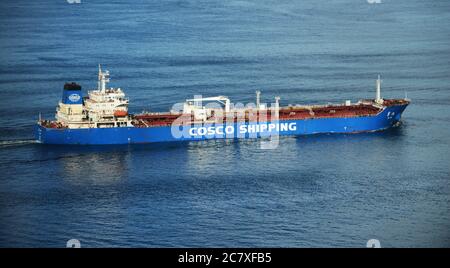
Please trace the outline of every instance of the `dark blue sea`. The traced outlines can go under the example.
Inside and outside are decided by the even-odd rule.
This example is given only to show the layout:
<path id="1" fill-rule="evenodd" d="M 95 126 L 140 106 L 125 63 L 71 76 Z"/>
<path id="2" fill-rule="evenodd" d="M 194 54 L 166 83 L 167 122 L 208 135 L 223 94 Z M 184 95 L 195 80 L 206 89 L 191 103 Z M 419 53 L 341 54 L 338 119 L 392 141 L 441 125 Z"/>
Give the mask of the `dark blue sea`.
<path id="1" fill-rule="evenodd" d="M 81 0 L 81 4 L 69 4 L 67 0 L 3 0 L 0 7 L 0 247 L 65 247 L 68 239 L 78 239 L 83 247 L 365 247 L 368 239 L 378 239 L 383 247 L 450 247 L 450 2 L 446 0 L 383 0 L 378 4 L 373 0 L 301 1 L 267 0 L 197 0 L 169 1 Z M 228 141 L 122 146 L 48 146 L 34 143 L 32 130 L 40 112 L 44 118 L 53 118 L 65 82 L 77 81 L 86 90 L 95 88 L 99 63 L 111 72 L 111 86 L 122 88 L 129 97 L 131 112 L 168 111 L 173 105 L 197 94 L 206 96 L 227 95 L 233 102 L 253 103 L 256 89 L 262 90 L 262 101 L 270 102 L 279 94 L 282 105 L 337 102 L 375 97 L 375 79 L 382 74 L 382 95 L 387 98 L 411 98 L 412 102 L 403 115 L 403 125 L 381 133 L 342 135 L 326 135 L 281 138 L 277 149 L 263 151 L 258 140 Z"/>

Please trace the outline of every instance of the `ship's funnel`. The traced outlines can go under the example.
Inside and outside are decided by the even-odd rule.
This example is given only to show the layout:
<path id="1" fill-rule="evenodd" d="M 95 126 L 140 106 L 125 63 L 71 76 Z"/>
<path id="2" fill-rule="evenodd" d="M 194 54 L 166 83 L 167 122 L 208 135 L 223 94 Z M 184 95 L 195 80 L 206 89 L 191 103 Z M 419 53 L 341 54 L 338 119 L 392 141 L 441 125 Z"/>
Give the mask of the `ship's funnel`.
<path id="1" fill-rule="evenodd" d="M 64 86 L 63 94 L 62 99 L 62 103 L 67 104 L 82 104 L 81 86 L 73 82 L 71 83 L 66 83 Z"/>

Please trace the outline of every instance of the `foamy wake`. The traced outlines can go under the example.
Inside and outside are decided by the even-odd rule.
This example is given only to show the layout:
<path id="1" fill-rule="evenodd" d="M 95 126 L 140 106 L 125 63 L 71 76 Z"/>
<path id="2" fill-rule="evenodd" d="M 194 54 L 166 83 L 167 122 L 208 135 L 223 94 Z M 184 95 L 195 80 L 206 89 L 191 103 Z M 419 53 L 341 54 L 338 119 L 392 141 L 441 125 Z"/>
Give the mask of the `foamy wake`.
<path id="1" fill-rule="evenodd" d="M 10 140 L 0 141 L 0 147 L 14 146 L 23 145 L 38 143 L 38 141 L 37 140 L 29 139 L 27 140 Z"/>

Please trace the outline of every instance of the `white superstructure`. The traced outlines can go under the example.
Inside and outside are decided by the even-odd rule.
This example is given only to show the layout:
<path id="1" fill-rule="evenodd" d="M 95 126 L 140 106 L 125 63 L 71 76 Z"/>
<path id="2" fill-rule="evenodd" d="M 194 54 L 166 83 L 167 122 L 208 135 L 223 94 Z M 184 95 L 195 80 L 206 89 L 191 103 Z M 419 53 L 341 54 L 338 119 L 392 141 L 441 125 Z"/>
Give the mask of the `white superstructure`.
<path id="1" fill-rule="evenodd" d="M 129 100 L 125 97 L 125 93 L 119 88 L 107 88 L 106 85 L 109 81 L 109 72 L 107 71 L 103 72 L 99 64 L 98 85 L 97 89 L 88 92 L 88 97 L 83 98 L 83 102 L 76 102 L 72 103 L 70 98 L 76 95 L 81 96 L 80 94 L 72 94 L 65 100 L 63 99 L 58 106 L 56 116 L 57 123 L 69 128 L 94 128 L 117 127 L 132 127 L 131 121 L 128 114 L 128 108 Z"/>
<path id="2" fill-rule="evenodd" d="M 260 103 L 261 91 L 256 91 L 256 108 L 254 105 L 249 107 L 241 106 L 232 106 L 229 98 L 225 96 L 207 97 L 197 96 L 192 99 L 187 99 L 183 105 L 182 114 L 187 115 L 191 115 L 194 120 L 203 122 L 212 122 L 216 119 L 220 120 L 223 116 L 227 117 L 227 114 L 231 115 L 231 118 L 234 118 L 235 114 L 239 114 L 244 115 L 250 111 L 256 116 L 256 113 L 265 114 L 273 110 L 274 114 L 278 113 L 279 107 L 279 97 L 275 97 L 274 109 L 268 110 L 265 104 Z M 219 105 L 220 103 L 222 107 Z"/>
<path id="3" fill-rule="evenodd" d="M 187 99 L 183 107 L 183 114 L 192 114 L 195 120 L 205 121 L 210 117 L 214 115 L 214 112 L 220 111 L 224 111 L 226 113 L 230 112 L 230 98 L 223 96 L 218 96 L 216 97 L 209 97 L 205 98 L 201 97 L 197 97 L 192 99 Z M 203 106 L 204 102 L 208 102 L 209 101 L 215 101 L 220 103 L 224 105 L 224 109 L 213 106 Z"/>

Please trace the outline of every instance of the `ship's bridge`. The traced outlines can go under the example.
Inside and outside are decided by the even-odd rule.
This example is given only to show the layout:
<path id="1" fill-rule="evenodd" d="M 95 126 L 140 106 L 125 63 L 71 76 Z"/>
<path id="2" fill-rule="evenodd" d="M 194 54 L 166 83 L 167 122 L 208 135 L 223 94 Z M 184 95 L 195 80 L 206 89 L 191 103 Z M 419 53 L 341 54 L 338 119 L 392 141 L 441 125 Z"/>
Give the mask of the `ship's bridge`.
<path id="1" fill-rule="evenodd" d="M 130 126 L 131 123 L 128 116 L 128 108 L 129 100 L 125 97 L 125 93 L 119 88 L 106 88 L 106 83 L 109 82 L 109 71 L 102 72 L 101 68 L 99 65 L 98 86 L 97 90 L 88 91 L 88 97 L 85 101 L 85 110 L 89 118 L 89 121 L 95 123 L 97 127 L 105 127 Z"/>
<path id="2" fill-rule="evenodd" d="M 131 121 L 128 115 L 128 108 L 129 100 L 125 97 L 125 93 L 119 88 L 106 88 L 106 83 L 109 82 L 109 71 L 103 72 L 99 65 L 98 82 L 98 88 L 94 90 L 89 91 L 87 97 L 82 98 L 81 93 L 81 87 L 74 83 L 65 85 L 62 99 L 57 110 L 56 120 L 62 125 L 71 128 L 86 128 L 109 127 L 115 127 L 132 126 Z"/>

